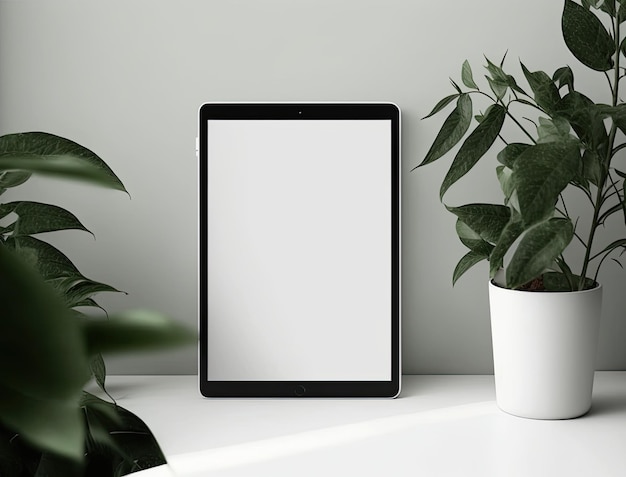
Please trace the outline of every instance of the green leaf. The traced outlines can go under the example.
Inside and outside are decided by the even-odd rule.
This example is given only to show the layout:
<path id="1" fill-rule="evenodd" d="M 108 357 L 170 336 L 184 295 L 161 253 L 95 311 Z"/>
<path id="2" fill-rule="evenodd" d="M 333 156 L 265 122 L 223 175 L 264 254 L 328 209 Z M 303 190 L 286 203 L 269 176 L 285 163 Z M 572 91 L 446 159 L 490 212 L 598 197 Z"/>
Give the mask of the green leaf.
<path id="1" fill-rule="evenodd" d="M 502 268 L 505 255 L 513 244 L 523 232 L 524 229 L 519 217 L 513 217 L 509 223 L 504 228 L 490 256 L 490 278 L 494 278 L 498 270 Z"/>
<path id="2" fill-rule="evenodd" d="M 454 88 L 458 93 L 459 95 L 463 94 L 463 91 L 461 89 L 454 80 L 450 79 L 450 82 Z"/>
<path id="3" fill-rule="evenodd" d="M 446 106 L 456 99 L 459 98 L 460 94 L 454 94 L 446 97 L 439 101 L 427 116 L 426 116 L 421 119 L 426 119 L 434 115 L 445 108 Z"/>
<path id="4" fill-rule="evenodd" d="M 459 218 L 466 225 L 483 239 L 490 243 L 496 243 L 499 239 L 501 232 L 509 221 L 511 213 L 509 208 L 502 205 L 477 203 L 465 205 L 458 207 L 447 207 L 448 210 Z"/>
<path id="5" fill-rule="evenodd" d="M 463 274 L 476 264 L 483 260 L 487 259 L 487 255 L 475 251 L 471 251 L 464 255 L 461 259 L 456 266 L 453 275 L 453 286 Z"/>
<path id="6" fill-rule="evenodd" d="M 9 387 L 36 395 L 43 393 L 50 398 L 64 399 L 73 395 L 76 385 L 83 383 L 89 376 L 84 356 L 85 351 L 79 327 L 59 298 L 37 273 L 22 262 L 14 253 L 4 246 L 0 246 L 0 301 L 3 305 L 3 318 L 0 322 L 0 382 Z M 21 364 L 15 367 L 16 361 Z M 23 374 L 26 369 L 29 375 Z"/>
<path id="7" fill-rule="evenodd" d="M 485 56 L 486 62 L 487 60 L 487 65 L 485 66 L 489 73 L 491 78 L 496 81 L 506 84 L 508 81 L 508 75 L 504 71 L 501 66 L 496 65 L 487 58 Z M 503 60 L 501 64 L 505 61 Z"/>
<path id="8" fill-rule="evenodd" d="M 554 113 L 566 119 L 570 124 L 580 139 L 594 149 L 604 144 L 608 144 L 608 136 L 604 124 L 603 117 L 607 110 L 601 108 L 583 94 L 574 91 L 564 96 L 554 107 Z"/>
<path id="9" fill-rule="evenodd" d="M 557 87 L 549 76 L 543 71 L 530 72 L 523 63 L 520 63 L 524 74 L 533 92 L 536 103 L 547 112 L 551 112 L 554 108 L 554 107 L 561 98 Z"/>
<path id="10" fill-rule="evenodd" d="M 0 382 L 0 420 L 2 424 L 15 431 L 33 446 L 77 461 L 83 456 L 84 430 L 80 417 L 78 406 L 78 393 L 73 399 L 54 399 L 40 392 L 36 396 L 6 386 Z M 15 366 L 21 367 L 24 373 L 29 374 L 24 366 Z M 63 374 L 62 367 L 55 375 Z M 45 359 L 55 358 L 45 355 Z M 37 379 L 31 375 L 32 380 Z"/>
<path id="11" fill-rule="evenodd" d="M 77 404 L 81 389 L 89 377 L 89 372 L 83 338 L 78 324 L 58 297 L 36 272 L 25 265 L 7 247 L 0 245 L 0 302 L 4 308 L 0 325 L 0 422 L 19 433 L 34 445 L 77 459 L 82 455 L 82 426 L 78 418 Z"/>
<path id="12" fill-rule="evenodd" d="M 115 315 L 105 320 L 96 319 L 84 320 L 82 324 L 87 346 L 90 354 L 128 351 L 133 350 L 146 350 L 192 343 L 197 339 L 196 335 L 186 328 L 178 324 L 162 314 L 144 310 L 134 310 Z"/>
<path id="13" fill-rule="evenodd" d="M 570 134 L 570 125 L 568 121 L 562 118 L 558 117 L 551 119 L 541 117 L 538 118 L 539 124 L 537 128 L 538 138 L 536 143 L 560 142 L 569 140 L 570 139 L 574 139 Z"/>
<path id="14" fill-rule="evenodd" d="M 41 132 L 29 132 L 0 136 L 0 171 L 17 171 L 31 173 L 40 173 L 87 181 L 117 190 L 126 191 L 122 183 L 119 179 L 102 159 L 90 150 L 70 140 L 50 134 Z"/>
<path id="15" fill-rule="evenodd" d="M 118 445 L 114 438 L 113 432 L 122 427 L 122 418 L 119 412 L 120 407 L 115 404 L 105 401 L 87 392 L 83 392 L 83 396 L 81 400 L 81 408 L 83 412 L 87 431 L 86 452 L 86 459 L 89 465 L 90 460 L 92 464 L 100 460 L 100 467 L 104 460 L 110 465 L 106 466 L 113 469 L 122 461 L 126 460 L 130 460 L 130 456 L 126 453 L 124 449 Z"/>
<path id="16" fill-rule="evenodd" d="M 36 269 L 47 282 L 58 278 L 69 278 L 74 280 L 78 280 L 84 278 L 70 260 L 64 254 L 54 247 L 47 243 L 33 237 L 25 236 L 7 238 L 6 245 L 11 248 L 27 263 Z"/>
<path id="17" fill-rule="evenodd" d="M 552 218 L 533 227 L 524 235 L 517 248 L 506 271 L 506 279 L 507 287 L 513 289 L 518 288 L 528 282 L 542 274 L 562 252 L 572 239 L 574 230 L 570 220 L 562 218 Z"/>
<path id="18" fill-rule="evenodd" d="M 36 456 L 30 454 L 35 454 L 36 452 L 29 453 L 30 449 L 25 449 L 21 443 L 18 435 L 14 432 L 0 426 L 0 475 L 5 476 L 23 476 L 24 462 L 36 462 Z"/>
<path id="19" fill-rule="evenodd" d="M 106 310 L 91 298 L 85 298 L 85 299 L 76 303 L 72 305 L 72 308 L 81 307 L 90 307 L 97 308 L 105 312 L 106 314 Z"/>
<path id="20" fill-rule="evenodd" d="M 64 299 L 68 307 L 85 306 L 85 302 L 87 299 L 95 294 L 103 292 L 109 292 L 124 293 L 119 290 L 107 284 L 102 283 L 83 278 L 81 280 L 64 290 Z M 94 306 L 90 304 L 89 306 Z"/>
<path id="21" fill-rule="evenodd" d="M 615 43 L 599 19 L 589 10 L 571 0 L 565 0 L 564 8 L 562 16 L 562 31 L 565 42 L 571 53 L 586 66 L 597 71 L 609 71 L 614 65 L 612 57 L 615 53 Z"/>
<path id="22" fill-rule="evenodd" d="M 618 0 L 619 6 L 619 8 L 617 14 L 617 19 L 619 23 L 623 23 L 626 19 L 626 1 L 624 0 Z"/>
<path id="23" fill-rule="evenodd" d="M 489 76 L 486 76 L 492 90 L 499 99 L 503 98 L 508 88 L 510 88 L 519 93 L 526 95 L 525 91 L 519 87 L 514 77 L 505 72 L 502 67 L 504 63 L 506 55 L 505 54 L 499 66 L 494 64 L 486 57 L 487 63 L 486 68 L 489 72 Z"/>
<path id="24" fill-rule="evenodd" d="M 60 230 L 75 229 L 82 230 L 91 233 L 72 213 L 60 207 L 36 202 L 24 201 L 0 204 L 0 217 L 3 217 L 10 213 L 14 213 L 18 215 L 18 219 L 12 224 L 12 236 L 28 235 Z"/>
<path id="25" fill-rule="evenodd" d="M 502 105 L 496 104 L 491 107 L 483 120 L 467 138 L 461 146 L 455 157 L 451 166 L 446 175 L 440 188 L 440 199 L 442 199 L 448 188 L 469 171 L 490 148 L 499 134 L 503 124 L 506 112 Z"/>
<path id="26" fill-rule="evenodd" d="M 11 248 L 27 263 L 37 270 L 47 283 L 52 286 L 63 299 L 67 307 L 88 306 L 99 306 L 94 302 L 88 302 L 89 297 L 99 292 L 122 292 L 109 285 L 91 280 L 83 276 L 69 259 L 59 250 L 47 243 L 30 236 L 20 236 L 7 238 L 6 245 Z"/>
<path id="27" fill-rule="evenodd" d="M 107 401 L 93 394 L 83 390 L 79 403 L 80 408 L 84 410 L 95 411 L 100 415 L 101 415 L 103 420 L 108 421 L 112 424 L 117 425 L 121 424 L 122 420 L 121 416 L 116 412 L 116 408 L 120 406 L 115 403 Z"/>
<path id="28" fill-rule="evenodd" d="M 596 110 L 599 115 L 604 116 L 609 116 L 619 129 L 624 133 L 626 133 L 626 105 L 624 102 L 613 107 L 613 106 L 598 105 Z"/>
<path id="29" fill-rule="evenodd" d="M 101 354 L 97 353 L 91 357 L 90 364 L 90 368 L 93 376 L 96 383 L 103 392 L 107 393 L 106 386 L 106 366 L 103 358 Z"/>
<path id="30" fill-rule="evenodd" d="M 505 82 L 500 80 L 495 80 L 487 76 L 485 76 L 491 89 L 498 99 L 501 100 L 505 95 L 509 85 Z"/>
<path id="31" fill-rule="evenodd" d="M 494 93 L 498 99 L 502 99 L 510 85 L 510 78 L 504 71 L 501 66 L 498 66 L 493 63 L 486 57 L 487 63 L 486 68 L 490 74 L 486 78 L 489 84 L 491 89 Z"/>
<path id="32" fill-rule="evenodd" d="M 616 12 L 615 0 L 582 0 L 582 6 L 588 9 L 594 8 L 595 9 L 599 9 L 603 11 L 611 16 L 614 16 Z"/>
<path id="33" fill-rule="evenodd" d="M 18 186 L 24 183 L 30 178 L 31 174 L 23 172 L 2 172 L 0 175 L 0 190 L 2 190 Z"/>
<path id="34" fill-rule="evenodd" d="M 597 8 L 597 4 L 602 1 L 605 1 L 603 0 L 582 0 L 582 6 L 588 9 L 592 8 Z"/>
<path id="35" fill-rule="evenodd" d="M 91 475 L 90 471 L 95 473 L 101 471 L 103 462 L 108 463 L 107 467 L 113 469 L 112 475 L 118 476 L 160 465 L 165 464 L 166 460 L 154 437 L 145 423 L 135 415 L 122 407 L 109 403 L 85 392 L 82 403 L 89 434 L 87 453 L 87 468 L 86 475 Z"/>
<path id="36" fill-rule="evenodd" d="M 552 78 L 552 82 L 556 85 L 558 89 L 562 88 L 563 86 L 567 86 L 570 93 L 574 90 L 574 76 L 572 71 L 570 67 L 566 66 L 567 67 L 562 67 L 556 70 Z"/>
<path id="37" fill-rule="evenodd" d="M 505 166 L 512 169 L 514 166 L 515 161 L 519 155 L 532 145 L 520 143 L 509 143 L 505 148 L 498 153 L 497 158 L 498 161 Z"/>
<path id="38" fill-rule="evenodd" d="M 478 87 L 474 81 L 470 64 L 466 59 L 462 66 L 462 73 L 461 75 L 463 84 L 469 88 L 478 90 Z"/>
<path id="39" fill-rule="evenodd" d="M 469 94 L 461 94 L 458 98 L 456 107 L 446 119 L 423 161 L 419 166 L 423 166 L 436 160 L 443 156 L 449 151 L 458 143 L 468 130 L 471 121 L 472 111 L 472 103 Z"/>
<path id="40" fill-rule="evenodd" d="M 576 175 L 581 165 L 581 160 L 578 142 L 574 141 L 538 144 L 525 150 L 516 160 L 513 175 L 513 181 L 517 194 L 522 220 L 526 228 L 534 224 L 544 220 L 552 215 L 559 195 Z"/>
<path id="41" fill-rule="evenodd" d="M 475 115 L 474 118 L 478 124 L 483 122 L 485 118 L 489 116 L 490 111 L 494 108 L 495 104 L 490 104 L 487 108 L 484 113 L 480 112 L 480 113 Z"/>
<path id="42" fill-rule="evenodd" d="M 456 231 L 459 238 L 462 243 L 471 250 L 482 254 L 488 256 L 493 248 L 493 246 L 481 238 L 480 235 L 473 230 L 466 224 L 459 219 L 458 218 L 456 225 Z"/>
<path id="43" fill-rule="evenodd" d="M 582 159 L 583 165 L 583 180 L 589 181 L 593 184 L 597 186 L 602 181 L 603 171 L 600 158 L 597 153 L 593 150 L 588 149 L 584 151 Z"/>
<path id="44" fill-rule="evenodd" d="M 604 0 L 600 3 L 598 8 L 606 13 L 611 16 L 614 17 L 616 13 L 616 9 L 615 0 Z"/>
<path id="45" fill-rule="evenodd" d="M 504 166 L 496 166 L 496 172 L 498 180 L 505 198 L 505 204 L 507 204 L 514 192 L 514 184 L 512 178 L 512 170 Z"/>

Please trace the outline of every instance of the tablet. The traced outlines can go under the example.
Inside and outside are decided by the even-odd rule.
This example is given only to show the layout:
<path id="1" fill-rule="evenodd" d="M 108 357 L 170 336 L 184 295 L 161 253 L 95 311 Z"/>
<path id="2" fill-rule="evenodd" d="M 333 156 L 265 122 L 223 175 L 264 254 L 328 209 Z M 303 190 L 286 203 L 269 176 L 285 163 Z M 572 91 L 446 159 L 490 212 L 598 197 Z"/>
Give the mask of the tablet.
<path id="1" fill-rule="evenodd" d="M 209 103 L 200 106 L 198 145 L 199 173 L 199 332 L 200 336 L 199 373 L 201 394 L 210 397 L 396 397 L 400 388 L 400 110 L 392 103 Z"/>

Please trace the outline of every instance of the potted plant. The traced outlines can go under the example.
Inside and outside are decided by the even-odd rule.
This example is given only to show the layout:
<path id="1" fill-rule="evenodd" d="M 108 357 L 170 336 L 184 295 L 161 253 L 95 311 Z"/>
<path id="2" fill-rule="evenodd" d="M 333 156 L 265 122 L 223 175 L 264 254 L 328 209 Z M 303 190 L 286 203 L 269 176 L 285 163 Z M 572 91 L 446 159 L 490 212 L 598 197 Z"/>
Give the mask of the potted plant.
<path id="1" fill-rule="evenodd" d="M 113 399 L 104 400 L 82 389 L 92 377 L 105 393 L 105 368 L 101 353 L 171 346 L 193 341 L 195 335 L 160 314 L 141 310 L 100 317 L 87 314 L 87 310 L 100 308 L 92 296 L 103 291 L 118 291 L 113 287 L 84 277 L 66 255 L 34 235 L 58 230 L 73 229 L 86 230 L 77 218 L 67 210 L 52 205 L 26 201 L 0 203 L 0 354 L 0 475 L 25 477 L 45 475 L 53 477 L 117 476 L 165 463 L 165 458 L 149 429 L 137 416 L 117 405 Z M 45 133 L 34 132 L 0 136 L 0 194 L 25 182 L 33 172 L 83 180 L 124 191 L 124 186 L 106 164 L 91 151 L 67 139 Z"/>
<path id="2" fill-rule="evenodd" d="M 585 67 L 598 72 L 609 89 L 606 104 L 594 98 L 601 86 L 586 95 L 576 89 L 573 70 L 567 66 L 556 69 L 552 75 L 520 65 L 525 85 L 504 69 L 504 59 L 498 64 L 486 60 L 488 89 L 479 87 L 466 60 L 461 67 L 462 86 L 452 81 L 455 92 L 438 102 L 427 118 L 455 103 L 420 166 L 426 165 L 450 153 L 463 140 L 440 187 L 440 198 L 498 143 L 500 151 L 488 155 L 497 158 L 495 172 L 505 199 L 499 204 L 475 203 L 445 207 L 457 216 L 456 231 L 461 241 L 469 250 L 454 269 L 453 283 L 475 264 L 487 259 L 491 278 L 489 287 L 497 403 L 506 412 L 532 418 L 570 418 L 586 413 L 590 407 L 599 325 L 602 288 L 598 282 L 598 272 L 608 258 L 618 260 L 626 245 L 626 237 L 604 243 L 598 232 L 606 226 L 622 225 L 626 219 L 624 180 L 626 172 L 617 168 L 614 160 L 626 146 L 622 134 L 626 132 L 626 106 L 620 99 L 620 83 L 624 76 L 623 62 L 626 49 L 622 28 L 626 15 L 625 0 L 565 0 L 561 21 L 562 35 L 569 50 Z M 474 100 L 486 101 L 486 107 L 475 116 L 478 125 L 471 130 Z M 581 209 L 572 206 L 579 196 L 585 200 Z M 508 132 L 524 139 L 508 141 Z"/>

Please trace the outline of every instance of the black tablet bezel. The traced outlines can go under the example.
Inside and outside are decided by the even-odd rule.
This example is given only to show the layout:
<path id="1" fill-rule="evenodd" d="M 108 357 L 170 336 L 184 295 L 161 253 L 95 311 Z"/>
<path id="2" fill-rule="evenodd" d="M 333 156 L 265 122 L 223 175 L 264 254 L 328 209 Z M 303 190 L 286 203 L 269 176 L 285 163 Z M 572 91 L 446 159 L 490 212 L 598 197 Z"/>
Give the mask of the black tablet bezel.
<path id="1" fill-rule="evenodd" d="M 204 103 L 199 110 L 198 154 L 199 164 L 199 292 L 199 391 L 206 397 L 396 397 L 400 391 L 401 366 L 400 361 L 400 292 L 400 278 L 401 272 L 400 253 L 400 110 L 394 103 Z M 208 234 L 206 217 L 207 213 L 207 121 L 212 119 L 282 119 L 311 119 L 390 120 L 392 130 L 391 139 L 391 192 L 392 221 L 390 229 L 392 246 L 391 255 L 392 273 L 391 288 L 392 294 L 390 331 L 391 335 L 391 381 L 208 381 L 207 376 L 207 341 L 206 337 L 208 314 L 207 289 L 207 246 Z"/>

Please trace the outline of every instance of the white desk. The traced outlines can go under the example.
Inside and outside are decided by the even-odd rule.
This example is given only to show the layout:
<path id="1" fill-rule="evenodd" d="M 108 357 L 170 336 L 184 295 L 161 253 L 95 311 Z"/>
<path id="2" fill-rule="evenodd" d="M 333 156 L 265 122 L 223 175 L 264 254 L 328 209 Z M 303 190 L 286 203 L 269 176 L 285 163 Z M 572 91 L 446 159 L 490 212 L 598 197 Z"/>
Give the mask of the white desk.
<path id="1" fill-rule="evenodd" d="M 505 477 L 577 476 L 626 477 L 626 372 L 597 372 L 595 380 L 593 407 L 587 415 L 577 419 L 561 421 L 535 421 L 509 416 L 496 408 L 493 376 L 404 376 L 402 395 L 397 399 L 206 399 L 199 395 L 196 376 L 112 376 L 107 387 L 121 405 L 134 412 L 146 422 L 155 435 L 170 463 L 169 469 L 150 469 L 140 474 L 146 477 L 165 475 L 198 476 L 347 476 L 490 476 Z"/>

